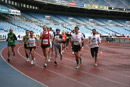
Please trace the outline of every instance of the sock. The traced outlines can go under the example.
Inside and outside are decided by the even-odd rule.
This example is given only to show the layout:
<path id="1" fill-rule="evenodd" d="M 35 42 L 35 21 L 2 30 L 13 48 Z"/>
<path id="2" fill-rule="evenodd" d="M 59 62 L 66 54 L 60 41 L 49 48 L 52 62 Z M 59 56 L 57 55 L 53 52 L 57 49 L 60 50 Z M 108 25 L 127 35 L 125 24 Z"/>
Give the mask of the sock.
<path id="1" fill-rule="evenodd" d="M 79 64 L 79 60 L 80 59 L 76 58 L 77 66 Z"/>

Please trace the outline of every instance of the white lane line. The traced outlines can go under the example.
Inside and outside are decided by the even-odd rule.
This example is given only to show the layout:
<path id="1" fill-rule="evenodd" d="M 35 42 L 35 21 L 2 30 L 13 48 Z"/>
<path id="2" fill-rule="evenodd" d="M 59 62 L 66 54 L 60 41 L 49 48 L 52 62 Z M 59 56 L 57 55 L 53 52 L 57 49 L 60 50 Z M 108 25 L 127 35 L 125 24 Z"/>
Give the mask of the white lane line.
<path id="1" fill-rule="evenodd" d="M 107 70 L 100 67 L 100 68 L 98 67 L 98 69 L 105 70 L 111 72 L 112 73 L 118 74 L 122 76 L 129 77 L 130 78 L 130 75 L 125 75 L 126 74 L 119 73 L 114 71 Z M 115 67 L 110 67 L 110 66 L 107 66 L 108 64 L 105 64 L 105 63 L 101 62 L 101 64 L 106 65 L 107 67 L 112 69 L 114 68 L 115 69 Z M 72 56 L 72 54 L 66 53 L 65 54 L 70 55 Z M 86 59 L 83 57 L 83 59 Z M 70 60 L 70 59 L 67 59 L 67 60 Z M 92 59 L 89 59 L 89 60 L 92 60 Z M 83 65 L 86 65 L 86 64 L 83 64 Z M 85 56 L 85 55 L 84 55 Z M 101 61 L 102 61 L 102 60 Z M 117 69 L 117 68 L 116 69 Z"/>
<path id="2" fill-rule="evenodd" d="M 54 73 L 60 76 L 68 79 L 78 83 L 89 87 L 94 87 L 90 85 L 84 83 L 71 78 L 61 74 L 49 69 L 45 69 L 48 70 L 50 72 Z M 21 54 L 19 51 L 19 49 L 23 46 L 20 46 L 17 50 L 18 53 L 22 58 L 26 60 L 26 59 L 27 58 L 22 55 Z M 35 65 L 43 69 L 43 66 L 38 65 L 36 62 Z"/>
<path id="3" fill-rule="evenodd" d="M 48 86 L 40 82 L 39 81 L 32 78 L 22 72 L 7 62 L 4 58 L 2 54 L 2 52 L 5 48 L 4 47 L 1 51 L 1 56 L 4 61 L 15 70 L 22 74 L 26 77 L 42 85 L 43 86 L 48 87 Z"/>
<path id="4" fill-rule="evenodd" d="M 113 71 L 107 70 L 100 67 L 97 68 L 103 70 L 110 72 L 111 73 L 112 73 L 120 75 L 126 77 L 130 78 L 130 75 L 127 75 Z M 115 70 L 115 67 L 112 67 L 106 65 L 109 65 L 102 62 L 100 63 L 102 64 L 108 66 L 106 67 L 113 69 L 114 68 Z M 64 57 L 64 59 L 68 60 L 72 62 L 75 62 L 72 60 Z M 66 52 L 65 53 L 65 54 L 70 55 L 72 56 L 73 55 Z M 85 66 L 87 64 L 81 64 Z M 85 59 L 84 57 L 82 58 Z M 93 59 L 88 59 L 91 60 Z M 82 55 L 84 56 L 86 55 Z M 41 51 L 42 51 L 42 50 L 41 49 Z M 36 52 L 35 51 L 35 53 L 36 53 Z M 117 68 L 116 67 L 116 69 L 117 69 Z"/>
<path id="5" fill-rule="evenodd" d="M 113 62 L 113 63 L 118 63 L 118 64 L 125 64 L 120 62 L 110 61 L 110 62 Z M 88 50 L 84 49 L 84 51 L 86 51 L 87 52 Z M 82 53 L 82 54 L 85 54 L 85 53 Z M 89 48 L 90 49 L 90 48 Z M 85 55 L 84 55 L 85 56 Z M 109 62 L 109 61 L 108 62 Z"/>
<path id="6" fill-rule="evenodd" d="M 100 76 L 95 75 L 81 70 L 79 70 L 83 73 L 88 74 L 96 77 L 99 78 L 109 81 L 115 83 L 125 86 L 128 86 L 129 87 L 129 85 L 116 81 L 110 79 Z M 77 70 L 73 68 L 65 65 L 59 64 L 70 69 Z M 43 58 L 45 58 L 39 54 L 36 52 L 35 51 L 36 54 Z M 65 56 L 64 58 L 66 59 Z M 72 61 L 72 60 L 71 59 L 71 61 Z"/>

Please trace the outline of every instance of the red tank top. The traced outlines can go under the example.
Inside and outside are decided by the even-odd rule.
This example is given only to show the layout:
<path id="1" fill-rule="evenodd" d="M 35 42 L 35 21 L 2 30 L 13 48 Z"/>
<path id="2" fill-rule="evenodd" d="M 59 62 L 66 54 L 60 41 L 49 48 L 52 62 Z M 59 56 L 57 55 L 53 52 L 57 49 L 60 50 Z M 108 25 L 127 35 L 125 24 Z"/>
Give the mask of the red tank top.
<path id="1" fill-rule="evenodd" d="M 42 46 L 45 46 L 50 45 L 49 40 L 49 32 L 43 36 L 41 43 Z"/>

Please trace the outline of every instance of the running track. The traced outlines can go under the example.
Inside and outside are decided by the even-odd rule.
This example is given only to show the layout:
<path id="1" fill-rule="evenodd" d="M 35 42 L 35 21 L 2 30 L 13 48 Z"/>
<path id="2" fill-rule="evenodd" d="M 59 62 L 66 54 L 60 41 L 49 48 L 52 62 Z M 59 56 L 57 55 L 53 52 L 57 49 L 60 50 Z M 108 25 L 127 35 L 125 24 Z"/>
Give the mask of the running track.
<path id="1" fill-rule="evenodd" d="M 35 55 L 36 61 L 35 65 L 31 65 L 30 62 L 28 63 L 27 64 L 26 59 L 24 51 L 23 44 L 17 44 L 16 47 L 16 55 L 15 57 L 11 56 L 11 63 L 7 63 L 10 65 L 14 68 L 15 68 L 16 71 L 20 71 L 17 73 L 21 74 L 27 78 L 28 77 L 30 77 L 29 80 L 32 80 L 38 84 L 36 85 L 41 85 L 39 86 L 25 86 L 28 87 L 42 87 L 46 86 L 51 87 L 130 87 L 130 55 L 129 51 L 130 47 L 130 44 L 109 43 L 108 43 L 103 42 L 100 49 L 101 50 L 103 51 L 103 56 L 99 56 L 98 59 L 99 66 L 97 67 L 93 67 L 94 59 L 91 58 L 89 48 L 87 47 L 84 48 L 86 49 L 82 51 L 83 63 L 81 66 L 82 67 L 78 70 L 75 69 L 76 64 L 75 62 L 74 55 L 72 55 L 71 49 L 67 49 L 63 54 L 63 59 L 62 63 L 59 59 L 57 67 L 53 62 L 54 60 L 54 55 L 52 55 L 52 62 L 49 63 L 47 69 L 43 68 L 44 59 L 41 48 L 37 48 L 35 52 Z M 1 55 L 6 62 L 7 58 L 7 48 L 3 48 L 1 53 L 3 53 Z M 19 78 L 21 77 L 16 77 L 14 74 L 15 78 Z"/>

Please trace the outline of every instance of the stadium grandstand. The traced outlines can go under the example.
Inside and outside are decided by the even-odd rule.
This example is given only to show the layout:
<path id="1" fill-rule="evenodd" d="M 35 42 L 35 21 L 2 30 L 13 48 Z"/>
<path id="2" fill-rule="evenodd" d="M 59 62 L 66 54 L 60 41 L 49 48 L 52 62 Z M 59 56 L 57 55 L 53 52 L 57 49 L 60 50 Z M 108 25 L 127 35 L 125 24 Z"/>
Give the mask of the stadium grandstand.
<path id="1" fill-rule="evenodd" d="M 129 34 L 130 31 L 129 26 L 129 16 L 129 7 L 130 2 L 127 0 L 114 0 L 114 4 L 112 0 L 28 0 L 24 2 L 24 0 L 21 2 L 22 1 L 8 0 L 1 0 L 1 5 L 0 3 L 1 10 L 0 17 L 1 15 L 0 25 L 1 35 L 3 34 L 7 34 L 8 30 L 11 28 L 13 28 L 17 34 L 18 35 L 22 33 L 25 33 L 25 30 L 33 30 L 37 35 L 41 32 L 42 28 L 42 25 L 47 25 L 51 27 L 55 30 L 57 28 L 61 29 L 61 31 L 72 31 L 74 27 L 75 26 L 79 26 L 81 30 L 82 33 L 83 31 L 86 35 L 90 34 L 91 30 L 94 28 L 96 28 L 98 32 L 99 33 L 103 35 L 113 34 L 117 33 L 119 36 L 123 34 Z M 15 13 L 10 13 L 11 11 Z M 82 11 L 83 13 L 85 15 L 82 15 Z M 125 16 L 125 19 L 121 19 L 122 18 L 124 18 Z M 66 9 L 70 8 L 70 10 Z M 32 5 L 35 4 L 35 6 Z M 71 13 L 75 12 L 74 13 L 74 14 Z M 120 19 L 118 19 L 116 18 L 120 18 Z"/>
<path id="2" fill-rule="evenodd" d="M 7 33 L 8 35 L 10 29 L 13 29 L 13 31 L 18 39 L 18 40 L 22 40 L 22 39 L 26 32 L 26 30 L 33 31 L 35 35 L 35 36 L 39 38 L 40 34 L 43 30 L 43 26 L 45 25 L 51 27 L 53 31 L 56 31 L 56 29 L 60 29 L 61 32 L 68 32 L 72 33 L 73 29 L 74 31 L 75 26 L 79 27 L 80 33 L 84 33 L 86 40 L 92 34 L 92 30 L 95 29 L 102 37 L 103 43 L 104 41 L 103 46 L 107 46 L 105 40 L 110 41 L 108 40 L 115 42 L 113 48 L 116 44 L 115 43 L 124 43 L 128 45 L 129 48 L 130 38 L 130 0 L 0 0 L 0 43 L 3 43 L 7 38 Z M 38 78 L 34 76 L 29 75 L 29 73 L 24 73 L 24 66 L 23 68 L 22 66 L 23 70 L 17 67 L 17 64 L 11 63 L 13 64 L 9 64 L 14 67 L 25 75 L 25 77 L 18 73 L 13 71 L 15 70 L 9 71 L 13 74 L 17 73 L 16 74 L 17 78 L 12 79 L 13 77 L 14 76 L 9 76 L 9 72 L 2 75 L 4 76 L 0 76 L 0 87 L 54 87 L 105 87 L 105 82 L 107 83 L 106 87 L 130 87 L 130 83 L 126 83 L 130 80 L 130 69 L 128 69 L 129 64 L 127 66 L 128 72 L 125 72 L 126 67 L 121 73 L 123 73 L 122 75 L 119 70 L 110 69 L 108 68 L 111 74 L 112 75 L 116 74 L 115 78 L 116 78 L 117 75 L 117 79 L 113 79 L 115 77 L 109 77 L 111 75 L 107 75 L 109 76 L 105 78 L 105 73 L 103 77 L 98 76 L 98 69 L 94 69 L 89 72 L 90 73 L 92 72 L 93 74 L 89 74 L 86 72 L 82 70 L 81 73 L 84 74 L 95 76 L 97 78 L 99 77 L 99 80 L 104 81 L 104 85 L 103 83 L 98 83 L 97 84 L 95 80 L 95 85 L 91 84 L 91 81 L 89 85 L 89 80 L 87 83 L 82 79 L 90 80 L 85 78 L 81 79 L 76 77 L 77 73 L 73 71 L 74 76 L 72 77 L 68 75 L 67 76 L 67 72 L 63 75 L 59 73 L 54 73 L 57 72 L 56 70 L 52 71 L 51 68 L 46 70 L 67 79 L 73 81 L 70 83 L 67 80 L 66 84 L 63 79 L 64 84 L 60 83 L 58 85 L 58 81 L 55 81 L 57 78 L 53 75 L 45 72 L 49 76 L 55 77 L 55 80 L 51 80 L 50 85 L 48 81 L 44 81 L 40 78 L 40 74 Z M 3 71 L 0 70 L 0 74 L 7 71 L 4 68 L 6 64 L 2 65 L 2 62 L 0 65 Z M 106 71 L 102 71 L 106 69 L 102 66 L 100 74 L 105 72 L 108 74 L 110 74 Z M 8 49 L 5 49 L 5 51 L 1 51 L 1 55 L 2 55 L 3 52 L 3 56 L 3 60 L 6 55 L 4 53 Z M 111 64 L 115 62 L 122 62 L 117 60 L 113 60 L 114 62 L 107 64 L 111 67 L 115 67 L 110 65 Z M 124 78 L 126 82 L 120 81 L 123 81 L 117 80 L 120 76 L 121 75 L 121 79 Z M 3 79 L 13 80 L 6 83 Z M 65 68 L 67 68 L 72 69 L 72 68 L 68 66 L 63 64 Z M 70 84 L 72 83 L 72 84 L 77 83 L 77 84 L 69 86 L 67 84 L 67 82 Z M 4 49 L 1 47 L 6 47 L 5 44 L 3 46 L 2 44 L 0 49 Z M 47 77 L 47 80 L 49 80 L 53 78 Z M 125 49 L 124 45 L 120 45 L 124 49 Z M 114 38 L 108 38 L 109 36 L 110 35 Z M 29 66 L 28 65 L 25 70 L 29 71 L 27 69 Z M 62 82 L 61 78 L 59 79 L 57 80 L 61 80 L 60 82 Z M 21 85 L 19 85 L 19 80 L 21 83 Z M 10 67 L 6 68 L 10 70 Z M 115 39 L 113 39 L 117 37 L 119 38 Z M 6 74 L 8 76 L 6 79 Z M 125 44 L 126 48 L 128 47 Z M 17 48 L 18 50 L 21 48 Z M 109 58 L 109 54 L 107 57 Z M 2 58 L 1 57 L 0 60 L 2 60 Z M 92 71 L 96 71 L 95 73 Z M 30 78 L 26 78 L 26 76 L 28 77 Z M 15 83 L 14 81 L 16 81 L 16 85 Z M 110 52 L 113 53 L 114 55 L 114 52 Z M 127 63 L 125 64 L 128 64 L 128 60 Z M 69 55 L 64 55 L 67 56 Z M 106 59 L 101 59 L 104 60 Z M 18 65 L 21 66 L 23 65 Z M 78 80 L 80 79 L 81 81 Z M 44 74 L 44 70 L 43 73 Z"/>

